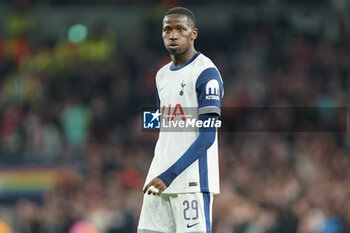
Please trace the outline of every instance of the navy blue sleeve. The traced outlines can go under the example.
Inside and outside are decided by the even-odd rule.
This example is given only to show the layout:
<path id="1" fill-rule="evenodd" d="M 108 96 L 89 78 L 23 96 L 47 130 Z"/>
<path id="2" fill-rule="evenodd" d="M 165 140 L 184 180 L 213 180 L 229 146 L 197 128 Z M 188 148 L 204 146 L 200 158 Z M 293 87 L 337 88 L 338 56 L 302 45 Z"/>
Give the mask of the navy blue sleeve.
<path id="1" fill-rule="evenodd" d="M 216 68 L 212 67 L 213 68 L 208 68 L 203 71 L 199 76 L 196 82 L 196 88 L 198 99 L 198 106 L 199 114 L 214 113 L 220 116 L 221 110 L 220 112 L 221 106 L 221 100 L 223 96 L 223 82 L 219 73 Z"/>
<path id="2" fill-rule="evenodd" d="M 168 187 L 172 183 L 174 179 L 196 160 L 214 143 L 216 135 L 216 131 L 215 127 L 211 128 L 205 128 L 203 127 L 199 129 L 199 134 L 197 138 L 182 156 L 170 167 L 164 172 L 158 176 L 166 185 Z M 204 121 L 210 118 L 215 118 L 215 122 L 219 116 L 211 114 L 199 114 L 199 120 Z"/>

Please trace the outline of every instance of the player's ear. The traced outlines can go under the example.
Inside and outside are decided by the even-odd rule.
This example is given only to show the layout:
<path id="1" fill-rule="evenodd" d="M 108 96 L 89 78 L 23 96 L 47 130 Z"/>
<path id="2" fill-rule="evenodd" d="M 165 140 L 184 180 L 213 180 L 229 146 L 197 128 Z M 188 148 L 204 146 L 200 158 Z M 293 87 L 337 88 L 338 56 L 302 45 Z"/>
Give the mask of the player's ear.
<path id="1" fill-rule="evenodd" d="M 191 39 L 194 40 L 197 38 L 198 34 L 198 29 L 197 28 L 193 28 L 192 31 L 191 35 Z"/>

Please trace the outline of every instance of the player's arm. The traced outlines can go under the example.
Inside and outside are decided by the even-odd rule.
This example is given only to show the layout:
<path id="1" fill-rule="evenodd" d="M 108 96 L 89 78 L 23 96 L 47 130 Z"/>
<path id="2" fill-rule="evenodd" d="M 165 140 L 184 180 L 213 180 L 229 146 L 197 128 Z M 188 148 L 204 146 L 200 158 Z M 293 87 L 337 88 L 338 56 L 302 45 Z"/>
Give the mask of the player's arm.
<path id="1" fill-rule="evenodd" d="M 158 191 L 159 190 L 162 190 L 166 188 L 167 187 L 161 188 L 166 185 L 158 178 L 154 178 L 152 181 L 147 184 L 143 190 L 143 194 L 144 193 L 148 190 L 148 194 L 151 194 L 153 192 L 155 195 Z M 157 84 L 156 87 L 156 105 L 158 110 L 160 110 L 160 101 L 158 89 Z M 156 190 L 152 189 L 151 186 L 152 186 L 158 189 L 158 190 Z"/>
<path id="2" fill-rule="evenodd" d="M 203 127 L 199 129 L 199 134 L 195 141 L 191 145 L 181 157 L 170 167 L 164 172 L 158 176 L 164 183 L 168 187 L 172 183 L 174 179 L 196 160 L 200 158 L 201 155 L 205 154 L 204 152 L 214 143 L 216 135 L 216 127 L 210 128 L 203 128 Z M 199 120 L 203 121 L 203 122 L 211 118 L 215 118 L 215 122 L 219 116 L 215 114 L 199 114 Z"/>
<path id="3" fill-rule="evenodd" d="M 216 135 L 216 130 L 215 126 L 211 128 L 203 128 L 203 127 L 199 129 L 199 134 L 197 138 L 180 158 L 170 167 L 164 172 L 157 177 L 152 180 L 151 182 L 146 185 L 143 191 L 145 193 L 148 189 L 148 194 L 161 194 L 173 181 L 173 180 L 195 161 L 214 143 Z M 213 114 L 199 114 L 199 120 L 203 121 L 214 118 L 216 121 L 219 115 Z M 157 189 L 150 189 L 151 185 L 152 186 Z"/>
<path id="4" fill-rule="evenodd" d="M 144 193 L 148 190 L 148 193 L 159 194 L 163 192 L 173 181 L 177 176 L 195 161 L 212 145 L 215 140 L 216 134 L 216 129 L 209 129 L 200 128 L 198 137 L 183 155 L 170 167 L 164 172 L 152 180 L 149 184 L 145 186 Z M 198 101 L 199 119 L 204 121 L 210 118 L 216 118 L 220 115 L 221 103 L 221 99 L 223 95 L 223 84 L 219 72 L 214 68 L 210 68 L 203 71 L 199 76 L 196 83 L 196 88 L 198 96 Z M 157 190 L 149 190 L 150 186 L 154 186 Z"/>

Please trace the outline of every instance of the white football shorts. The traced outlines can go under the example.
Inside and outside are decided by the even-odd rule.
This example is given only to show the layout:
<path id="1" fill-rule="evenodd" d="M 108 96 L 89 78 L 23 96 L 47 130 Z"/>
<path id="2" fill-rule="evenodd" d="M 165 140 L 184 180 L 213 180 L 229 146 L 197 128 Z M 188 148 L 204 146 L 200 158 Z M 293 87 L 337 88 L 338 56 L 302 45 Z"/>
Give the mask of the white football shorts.
<path id="1" fill-rule="evenodd" d="M 137 233 L 211 233 L 212 210 L 213 194 L 206 192 L 202 193 L 167 194 L 155 195 L 144 194 L 144 198 L 139 221 Z"/>

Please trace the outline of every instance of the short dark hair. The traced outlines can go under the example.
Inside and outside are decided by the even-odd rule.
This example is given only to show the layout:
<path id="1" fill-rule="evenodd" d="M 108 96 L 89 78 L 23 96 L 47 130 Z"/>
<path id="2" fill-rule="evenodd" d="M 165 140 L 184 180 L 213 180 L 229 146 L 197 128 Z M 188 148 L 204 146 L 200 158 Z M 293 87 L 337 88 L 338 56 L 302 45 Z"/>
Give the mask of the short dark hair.
<path id="1" fill-rule="evenodd" d="M 196 21 L 194 13 L 190 10 L 184 7 L 175 7 L 169 10 L 165 13 L 164 17 L 171 14 L 179 14 L 186 15 L 191 21 L 192 19 L 192 21 L 194 25 L 195 28 L 196 24 Z"/>

